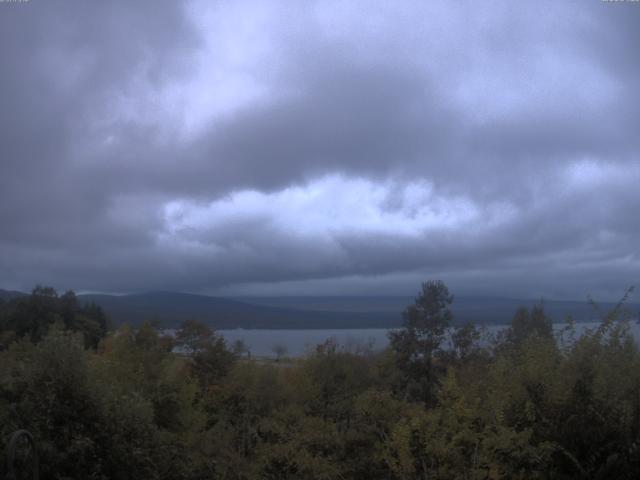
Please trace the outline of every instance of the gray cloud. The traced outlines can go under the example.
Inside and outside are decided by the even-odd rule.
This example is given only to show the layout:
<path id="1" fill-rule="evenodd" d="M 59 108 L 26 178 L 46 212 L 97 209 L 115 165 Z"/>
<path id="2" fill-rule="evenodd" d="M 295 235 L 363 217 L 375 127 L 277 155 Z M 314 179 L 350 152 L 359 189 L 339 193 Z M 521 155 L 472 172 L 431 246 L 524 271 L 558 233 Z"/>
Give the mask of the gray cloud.
<path id="1" fill-rule="evenodd" d="M 638 43 L 638 5 L 600 2 L 453 4 L 317 3 L 296 6 L 247 2 L 211 5 L 205 2 L 102 3 L 32 2 L 0 5 L 0 49 L 3 60 L 0 124 L 0 287 L 28 288 L 37 281 L 79 290 L 124 291 L 166 288 L 198 292 L 403 292 L 424 277 L 441 276 L 463 292 L 582 297 L 589 291 L 612 295 L 638 280 L 639 255 L 640 107 L 640 70 L 632 46 Z"/>

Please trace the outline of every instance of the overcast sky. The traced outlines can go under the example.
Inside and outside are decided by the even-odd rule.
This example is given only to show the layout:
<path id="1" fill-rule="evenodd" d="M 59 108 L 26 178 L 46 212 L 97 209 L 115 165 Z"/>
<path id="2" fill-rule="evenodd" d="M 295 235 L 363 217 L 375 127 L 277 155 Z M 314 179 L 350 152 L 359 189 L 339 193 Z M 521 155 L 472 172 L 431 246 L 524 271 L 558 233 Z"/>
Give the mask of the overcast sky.
<path id="1" fill-rule="evenodd" d="M 550 298 L 618 297 L 640 277 L 640 3 L 597 1 L 344 1 L 108 2 L 32 0 L 0 4 L 0 288 L 29 290 L 37 283 L 82 291 L 127 292 L 162 289 L 215 294 L 415 294 L 422 280 L 441 277 L 455 293 Z"/>

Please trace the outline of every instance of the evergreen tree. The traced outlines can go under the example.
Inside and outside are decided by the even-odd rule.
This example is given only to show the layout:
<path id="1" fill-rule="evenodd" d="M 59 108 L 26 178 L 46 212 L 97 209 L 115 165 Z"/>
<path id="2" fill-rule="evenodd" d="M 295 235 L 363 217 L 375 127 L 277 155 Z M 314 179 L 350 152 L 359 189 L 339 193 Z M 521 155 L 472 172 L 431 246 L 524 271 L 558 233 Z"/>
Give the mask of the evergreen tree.
<path id="1" fill-rule="evenodd" d="M 428 405 L 432 404 L 435 399 L 435 388 L 437 381 L 437 374 L 434 362 L 434 356 L 440 353 L 440 348 L 453 317 L 449 307 L 454 299 L 444 282 L 437 280 L 431 280 L 422 284 L 422 289 L 414 304 L 409 306 L 403 313 L 404 324 L 402 329 L 390 332 L 389 336 L 391 348 L 395 354 L 398 367 L 404 376 L 401 386 L 410 398 L 423 401 Z"/>

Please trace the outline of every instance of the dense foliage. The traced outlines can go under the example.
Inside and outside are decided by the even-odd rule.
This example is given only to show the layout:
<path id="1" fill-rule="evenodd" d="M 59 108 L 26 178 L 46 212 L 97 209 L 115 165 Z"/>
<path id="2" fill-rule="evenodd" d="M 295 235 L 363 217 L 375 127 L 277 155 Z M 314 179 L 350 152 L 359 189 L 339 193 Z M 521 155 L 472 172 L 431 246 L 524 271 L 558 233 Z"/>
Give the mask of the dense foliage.
<path id="1" fill-rule="evenodd" d="M 92 303 L 81 305 L 73 292 L 69 291 L 60 296 L 53 288 L 37 286 L 33 291 L 31 295 L 17 298 L 4 302 L 0 298 L 0 342 L 1 348 L 15 340 L 26 338 L 33 342 L 38 342 L 44 338 L 52 327 L 80 333 L 84 340 L 86 346 L 95 348 L 100 340 L 106 335 L 108 326 L 106 317 L 101 308 Z"/>
<path id="2" fill-rule="evenodd" d="M 40 447 L 42 479 L 451 479 L 640 478 L 640 354 L 620 307 L 602 318 L 601 326 L 578 337 L 572 323 L 555 336 L 542 307 L 516 311 L 511 327 L 495 339 L 485 337 L 473 324 L 450 329 L 452 296 L 442 282 L 426 282 L 414 304 L 405 310 L 405 328 L 390 335 L 390 348 L 378 353 L 365 346 L 344 348 L 329 340 L 301 359 L 272 361 L 244 356 L 245 346 L 229 349 L 222 338 L 196 321 L 185 322 L 175 337 L 169 338 L 147 323 L 136 329 L 125 326 L 107 334 L 103 316 L 96 306 L 78 306 L 71 292 L 59 297 L 51 289 L 38 289 L 30 296 L 0 304 L 0 334 L 5 348 L 0 353 L 0 437 L 24 427 L 33 433 Z M 0 464 L 0 477 L 7 465 Z"/>

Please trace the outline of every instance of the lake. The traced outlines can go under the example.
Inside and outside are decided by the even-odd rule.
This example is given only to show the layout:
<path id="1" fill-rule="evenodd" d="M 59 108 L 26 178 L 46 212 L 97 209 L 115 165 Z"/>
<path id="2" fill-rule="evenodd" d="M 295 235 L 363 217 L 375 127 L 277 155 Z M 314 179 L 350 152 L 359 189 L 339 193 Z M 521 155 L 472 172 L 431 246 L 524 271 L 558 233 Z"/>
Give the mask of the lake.
<path id="1" fill-rule="evenodd" d="M 286 350 L 286 356 L 302 356 L 317 345 L 329 339 L 333 339 L 339 344 L 348 348 L 353 348 L 370 344 L 375 350 L 380 350 L 386 347 L 388 343 L 387 333 L 392 329 L 329 329 L 307 330 L 234 329 L 216 331 L 223 336 L 231 347 L 236 340 L 242 340 L 247 346 L 253 356 L 266 357 L 275 357 L 274 347 L 281 346 Z M 576 323 L 576 331 L 578 335 L 586 330 L 596 328 L 599 324 L 598 322 Z M 505 325 L 493 325 L 485 328 L 487 333 L 494 334 L 505 328 Z M 636 321 L 630 324 L 635 338 L 640 341 L 640 326 Z M 554 324 L 554 329 L 558 331 L 565 327 L 565 323 Z"/>

